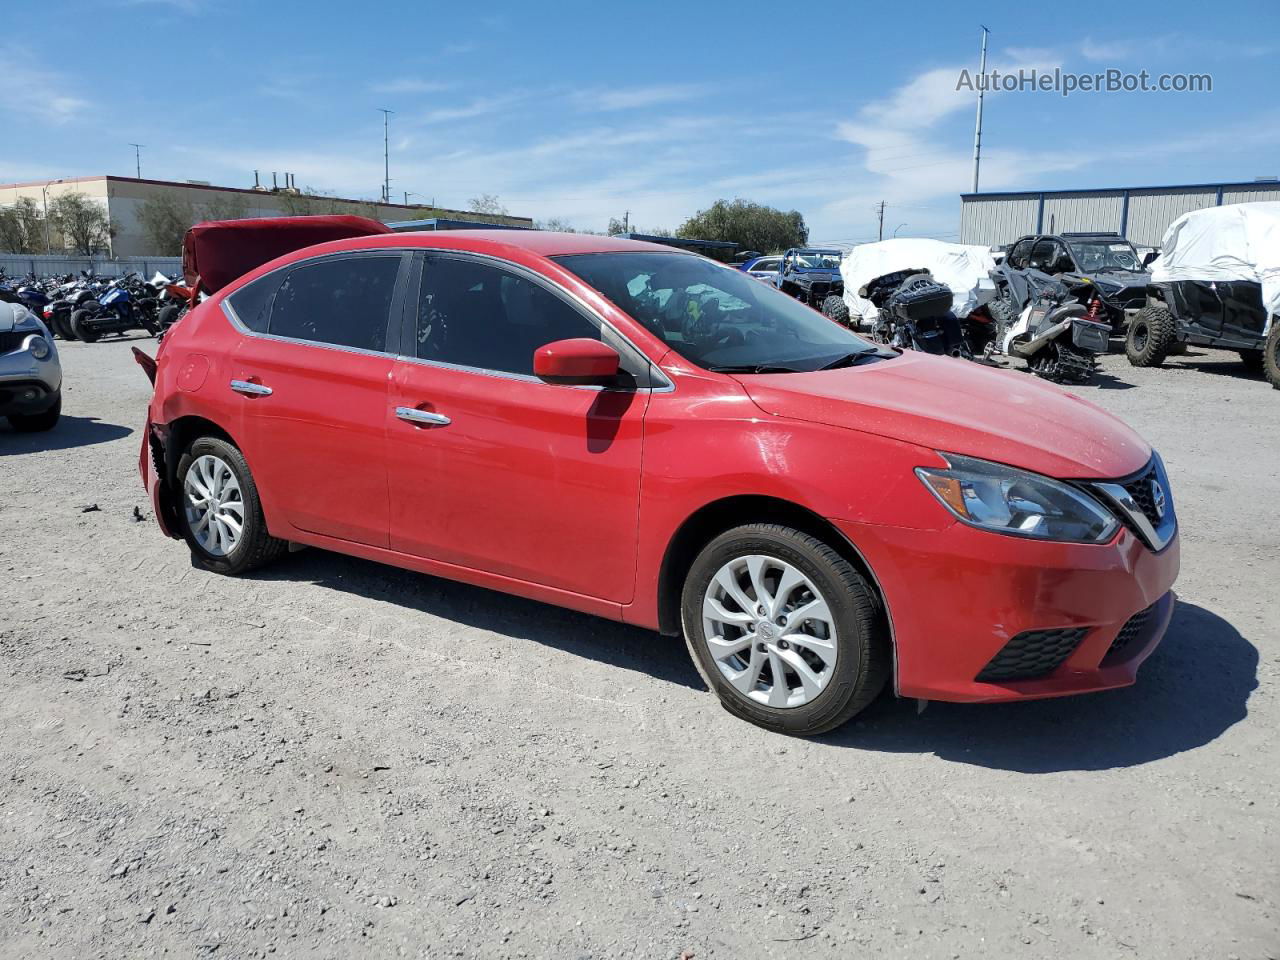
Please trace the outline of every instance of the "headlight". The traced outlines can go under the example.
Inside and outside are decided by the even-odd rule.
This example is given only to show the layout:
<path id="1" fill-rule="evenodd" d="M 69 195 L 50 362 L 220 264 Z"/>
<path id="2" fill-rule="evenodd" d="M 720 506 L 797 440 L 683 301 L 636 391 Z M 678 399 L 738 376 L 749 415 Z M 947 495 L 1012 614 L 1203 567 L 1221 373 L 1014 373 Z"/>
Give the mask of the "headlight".
<path id="1" fill-rule="evenodd" d="M 951 454 L 941 454 L 949 462 L 949 469 L 917 468 L 915 472 L 942 504 L 962 522 L 990 531 L 1044 540 L 1095 543 L 1110 539 L 1120 522 L 1097 501 L 1071 486 L 1053 479 L 1000 464 Z"/>
<path id="2" fill-rule="evenodd" d="M 42 361 L 48 358 L 52 352 L 51 344 L 42 336 L 37 335 L 32 337 L 28 340 L 27 347 L 34 359 Z"/>

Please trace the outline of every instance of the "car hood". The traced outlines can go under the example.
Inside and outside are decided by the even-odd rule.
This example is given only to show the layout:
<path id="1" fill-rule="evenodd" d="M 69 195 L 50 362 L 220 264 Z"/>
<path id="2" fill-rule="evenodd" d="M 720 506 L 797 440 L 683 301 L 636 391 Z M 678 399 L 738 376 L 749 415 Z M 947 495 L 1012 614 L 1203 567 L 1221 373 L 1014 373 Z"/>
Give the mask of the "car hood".
<path id="1" fill-rule="evenodd" d="M 842 369 L 809 373 L 736 376 L 755 404 L 769 414 L 872 433 L 934 450 L 973 456 L 1064 479 L 1122 478 L 1142 469 L 1152 455 L 1150 446 L 1124 422 L 1074 394 L 1021 372 L 998 370 L 961 360 L 908 351 L 894 359 Z"/>
<path id="2" fill-rule="evenodd" d="M 30 312 L 24 305 L 6 302 L 0 302 L 0 333 L 12 332 L 20 324 L 24 324 Z"/>

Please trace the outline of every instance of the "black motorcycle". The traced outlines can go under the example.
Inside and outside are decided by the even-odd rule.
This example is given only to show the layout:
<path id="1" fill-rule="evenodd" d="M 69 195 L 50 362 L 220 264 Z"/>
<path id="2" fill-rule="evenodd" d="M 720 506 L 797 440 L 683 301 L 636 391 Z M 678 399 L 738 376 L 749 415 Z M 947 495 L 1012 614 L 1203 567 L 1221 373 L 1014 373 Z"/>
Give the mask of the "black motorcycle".
<path id="1" fill-rule="evenodd" d="M 949 287 L 935 280 L 927 269 L 910 269 L 883 275 L 869 282 L 859 290 L 859 295 L 873 304 L 879 312 L 869 332 L 872 340 L 901 349 L 912 349 L 927 353 L 972 359 L 974 355 L 974 338 L 984 331 L 974 330 L 971 334 L 966 328 L 972 324 L 958 319 L 953 311 L 953 294 Z"/>

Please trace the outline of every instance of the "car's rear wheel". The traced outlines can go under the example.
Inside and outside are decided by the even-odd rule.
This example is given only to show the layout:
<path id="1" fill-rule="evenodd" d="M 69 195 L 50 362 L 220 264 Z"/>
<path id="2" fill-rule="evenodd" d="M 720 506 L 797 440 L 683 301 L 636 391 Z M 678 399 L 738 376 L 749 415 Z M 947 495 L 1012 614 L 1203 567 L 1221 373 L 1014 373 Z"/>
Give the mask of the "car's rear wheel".
<path id="1" fill-rule="evenodd" d="M 698 670 L 729 712 L 760 726 L 794 735 L 816 735 L 838 727 L 870 703 L 882 689 L 889 674 L 889 642 L 875 591 L 848 561 L 822 540 L 786 526 L 758 523 L 729 530 L 712 540 L 692 563 L 681 595 L 684 636 Z"/>
<path id="2" fill-rule="evenodd" d="M 1271 317 L 1271 327 L 1263 353 L 1263 372 L 1268 382 L 1276 389 L 1280 390 L 1280 316 Z"/>
<path id="3" fill-rule="evenodd" d="M 253 477 L 241 452 L 227 441 L 214 437 L 201 437 L 190 444 L 177 465 L 177 483 L 182 531 L 196 563 L 205 569 L 229 575 L 238 575 L 270 562 L 287 551 L 287 542 L 269 535 Z"/>
<path id="4" fill-rule="evenodd" d="M 54 403 L 48 410 L 35 414 L 9 414 L 8 419 L 12 428 L 18 432 L 41 432 L 50 430 L 57 425 L 60 418 L 61 404 L 60 392 Z"/>
<path id="5" fill-rule="evenodd" d="M 1158 366 L 1163 363 L 1177 341 L 1175 320 L 1166 306 L 1153 304 L 1145 307 L 1136 314 L 1129 324 L 1125 345 L 1126 354 L 1131 365 L 1142 367 Z"/>

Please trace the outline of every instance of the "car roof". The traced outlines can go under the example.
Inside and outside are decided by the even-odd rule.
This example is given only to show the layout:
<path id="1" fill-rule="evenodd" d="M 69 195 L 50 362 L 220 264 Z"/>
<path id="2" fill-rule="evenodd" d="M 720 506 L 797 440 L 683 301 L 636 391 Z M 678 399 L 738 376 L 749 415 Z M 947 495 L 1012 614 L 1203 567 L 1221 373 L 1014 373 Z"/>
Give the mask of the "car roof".
<path id="1" fill-rule="evenodd" d="M 697 256 L 693 253 L 667 245 L 599 235 L 529 230 L 478 230 L 425 231 L 409 232 L 350 239 L 323 245 L 329 251 L 370 247 L 402 246 L 498 253 L 503 251 L 518 250 L 546 257 L 591 253 L 622 252 L 658 252 Z"/>

